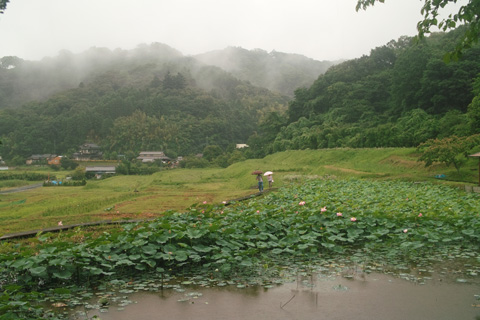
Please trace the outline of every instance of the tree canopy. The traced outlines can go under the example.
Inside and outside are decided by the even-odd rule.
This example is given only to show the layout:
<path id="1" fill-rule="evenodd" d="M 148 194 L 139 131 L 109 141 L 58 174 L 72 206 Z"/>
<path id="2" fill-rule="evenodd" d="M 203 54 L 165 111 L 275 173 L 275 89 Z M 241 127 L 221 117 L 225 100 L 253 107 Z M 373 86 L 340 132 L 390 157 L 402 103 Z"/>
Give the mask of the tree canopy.
<path id="1" fill-rule="evenodd" d="M 476 0 L 469 0 L 467 4 L 461 6 L 456 14 L 450 14 L 446 17 L 439 20 L 439 16 L 442 10 L 450 5 L 457 3 L 457 0 L 426 0 L 420 12 L 424 18 L 417 23 L 418 37 L 422 38 L 431 33 L 433 28 L 436 27 L 442 31 L 446 31 L 454 29 L 463 23 L 467 26 L 455 47 L 446 57 L 458 59 L 465 49 L 471 48 L 474 44 L 478 43 L 480 32 L 480 2 Z M 384 3 L 386 0 L 358 0 L 356 7 L 357 11 L 361 9 L 366 9 L 370 6 L 372 6 L 377 2 Z"/>
<path id="2" fill-rule="evenodd" d="M 446 64 L 442 59 L 445 52 L 452 49 L 464 30 L 465 25 L 447 33 L 435 33 L 417 43 L 407 36 L 372 50 L 369 56 L 364 56 L 332 67 L 317 79 L 311 87 L 297 89 L 285 115 L 278 114 L 276 118 L 266 117 L 255 134 L 247 142 L 250 147 L 249 152 L 259 155 L 293 149 L 351 147 L 415 147 L 429 139 L 440 139 L 454 135 L 460 137 L 476 134 L 480 132 L 479 90 L 480 86 L 480 45 L 465 50 L 459 59 Z M 276 130 L 276 134 L 272 134 L 272 129 Z"/>
<path id="3" fill-rule="evenodd" d="M 10 1 L 8 0 L 0 0 L 0 14 L 4 14 L 3 13 L 6 8 L 7 4 Z"/>

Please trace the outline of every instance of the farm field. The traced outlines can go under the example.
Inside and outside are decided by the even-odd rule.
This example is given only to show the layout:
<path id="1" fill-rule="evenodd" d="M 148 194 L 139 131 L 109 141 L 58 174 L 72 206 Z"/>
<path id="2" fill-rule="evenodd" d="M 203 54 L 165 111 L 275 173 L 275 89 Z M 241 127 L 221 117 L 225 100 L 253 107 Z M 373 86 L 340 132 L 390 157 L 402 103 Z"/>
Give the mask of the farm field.
<path id="1" fill-rule="evenodd" d="M 89 180 L 86 186 L 78 187 L 43 187 L 17 193 L 0 194 L 0 235 L 54 227 L 61 221 L 63 225 L 95 222 L 105 220 L 148 219 L 160 216 L 167 210 L 182 211 L 194 204 L 202 202 L 215 203 L 247 196 L 257 192 L 255 178 L 249 174 L 255 169 L 274 171 L 275 188 L 306 179 L 328 175 L 340 178 L 354 177 L 362 179 L 389 180 L 426 181 L 457 186 L 474 185 L 477 180 L 477 165 L 472 159 L 459 177 L 455 169 L 439 165 L 425 168 L 422 163 L 416 161 L 414 149 L 347 149 L 290 151 L 278 153 L 262 159 L 248 160 L 223 169 L 183 169 L 167 170 L 148 176 L 117 176 L 102 180 Z M 13 183 L 2 182 L 0 192 L 34 182 L 17 181 Z M 67 171 L 49 172 L 47 168 L 27 169 L 39 173 L 55 175 L 61 178 L 67 175 Z M 440 173 L 446 174 L 448 178 L 466 180 L 466 182 L 450 181 L 441 181 L 433 177 Z M 25 168 L 18 168 L 17 172 L 23 172 Z"/>

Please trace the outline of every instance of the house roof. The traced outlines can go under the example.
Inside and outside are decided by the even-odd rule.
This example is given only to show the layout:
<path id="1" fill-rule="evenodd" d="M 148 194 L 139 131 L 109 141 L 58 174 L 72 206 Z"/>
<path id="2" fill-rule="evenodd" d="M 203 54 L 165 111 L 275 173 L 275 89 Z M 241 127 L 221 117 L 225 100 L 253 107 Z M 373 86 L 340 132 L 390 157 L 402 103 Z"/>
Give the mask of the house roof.
<path id="1" fill-rule="evenodd" d="M 165 156 L 164 152 L 162 151 L 143 151 L 138 155 L 143 156 L 147 156 L 145 155 L 154 156 Z"/>
<path id="2" fill-rule="evenodd" d="M 98 144 L 92 143 L 86 143 L 80 146 L 81 149 L 100 149 L 100 146 L 96 145 Z"/>
<path id="3" fill-rule="evenodd" d="M 56 157 L 56 155 L 54 154 L 35 154 L 31 155 L 28 159 L 37 160 L 43 159 L 47 159 Z"/>
<path id="4" fill-rule="evenodd" d="M 162 151 L 142 151 L 138 157 L 136 158 L 139 160 L 145 161 L 164 160 L 171 160 L 169 157 L 165 156 L 164 152 Z"/>
<path id="5" fill-rule="evenodd" d="M 115 172 L 115 166 L 87 166 L 85 169 L 86 172 Z"/>

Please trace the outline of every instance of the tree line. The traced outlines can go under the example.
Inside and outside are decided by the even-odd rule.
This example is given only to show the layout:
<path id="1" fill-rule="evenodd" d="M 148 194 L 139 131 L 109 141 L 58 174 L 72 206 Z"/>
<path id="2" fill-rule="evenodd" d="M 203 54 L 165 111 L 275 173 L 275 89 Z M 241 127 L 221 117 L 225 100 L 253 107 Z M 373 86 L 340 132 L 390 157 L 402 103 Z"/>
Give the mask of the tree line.
<path id="1" fill-rule="evenodd" d="M 292 149 L 351 147 L 357 148 L 368 147 L 415 147 L 428 140 L 453 136 L 466 136 L 480 133 L 480 107 L 479 103 L 480 87 L 480 45 L 465 50 L 460 58 L 447 63 L 443 60 L 446 52 L 454 49 L 456 43 L 463 33 L 463 27 L 447 33 L 435 33 L 419 41 L 409 37 L 404 37 L 372 50 L 369 54 L 332 67 L 309 87 L 297 89 L 286 113 L 270 114 L 260 125 L 261 130 L 251 137 L 248 142 L 256 156 L 263 156 L 270 153 Z"/>

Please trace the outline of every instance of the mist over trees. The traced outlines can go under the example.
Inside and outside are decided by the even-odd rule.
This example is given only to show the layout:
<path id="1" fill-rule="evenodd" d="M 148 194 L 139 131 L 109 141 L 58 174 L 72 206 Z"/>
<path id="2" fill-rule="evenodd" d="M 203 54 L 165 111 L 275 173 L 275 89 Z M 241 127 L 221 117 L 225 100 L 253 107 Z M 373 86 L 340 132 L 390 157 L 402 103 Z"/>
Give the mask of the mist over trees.
<path id="1" fill-rule="evenodd" d="M 107 157 L 122 154 L 134 155 L 143 150 L 163 150 L 170 156 L 187 156 L 205 151 L 209 161 L 225 166 L 245 157 L 260 157 L 283 150 L 347 147 L 415 147 L 427 141 L 452 137 L 465 137 L 480 133 L 480 45 L 466 49 L 458 60 L 447 63 L 443 60 L 446 51 L 453 50 L 464 31 L 462 27 L 448 33 L 435 33 L 418 42 L 409 37 L 403 37 L 371 50 L 370 54 L 332 66 L 309 86 L 297 85 L 293 99 L 252 84 L 256 74 L 252 69 L 253 63 L 235 72 L 253 75 L 251 80 L 243 81 L 223 69 L 200 62 L 195 57 L 184 57 L 178 51 L 161 44 L 139 46 L 134 52 L 94 48 L 79 56 L 63 52 L 58 57 L 39 62 L 28 62 L 15 57 L 2 57 L 0 72 L 0 125 L 1 154 L 4 159 L 23 159 L 33 154 L 43 153 L 70 154 L 86 141 L 100 143 Z M 24 75 L 31 75 L 36 72 L 51 75 L 50 79 L 30 82 L 30 92 L 15 89 Z M 246 143 L 250 146 L 240 153 L 225 154 L 220 151 L 233 150 L 235 143 Z M 26 96 L 35 94 L 34 87 L 45 97 L 22 104 L 16 101 L 30 101 Z M 284 74 L 285 82 L 299 83 L 295 72 Z M 261 62 L 267 53 L 257 50 L 252 53 Z M 53 72 L 63 64 L 65 72 Z M 246 56 L 252 54 L 235 49 Z M 230 59 L 228 53 L 223 60 Z"/>
<path id="2" fill-rule="evenodd" d="M 230 47 L 223 50 L 213 51 L 194 56 L 195 58 L 209 65 L 213 65 L 222 68 L 230 73 L 238 79 L 251 82 L 253 85 L 266 88 L 272 91 L 277 92 L 293 97 L 294 92 L 297 88 L 310 86 L 319 75 L 324 73 L 330 67 L 339 62 L 327 61 L 319 61 L 297 54 L 290 54 L 273 51 L 269 53 L 260 49 L 248 50 L 238 47 Z"/>
<path id="3" fill-rule="evenodd" d="M 236 143 L 244 143 L 256 129 L 258 123 L 267 112 L 286 110 L 288 98 L 282 95 L 237 79 L 220 68 L 206 65 L 190 57 L 185 57 L 175 50 L 163 44 L 141 45 L 133 51 L 111 50 L 94 48 L 80 55 L 63 52 L 57 57 L 31 62 L 12 57 L 3 57 L 0 72 L 0 101 L 3 108 L 0 112 L 0 133 L 3 143 L 1 153 L 5 159 L 25 158 L 33 154 L 53 153 L 58 154 L 71 154 L 82 144 L 87 141 L 101 144 L 106 156 L 114 154 L 135 154 L 142 150 L 162 150 L 173 156 L 199 153 L 208 145 L 217 145 L 224 149 Z"/>

